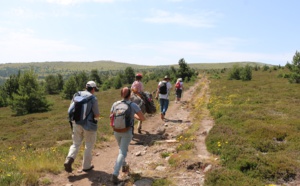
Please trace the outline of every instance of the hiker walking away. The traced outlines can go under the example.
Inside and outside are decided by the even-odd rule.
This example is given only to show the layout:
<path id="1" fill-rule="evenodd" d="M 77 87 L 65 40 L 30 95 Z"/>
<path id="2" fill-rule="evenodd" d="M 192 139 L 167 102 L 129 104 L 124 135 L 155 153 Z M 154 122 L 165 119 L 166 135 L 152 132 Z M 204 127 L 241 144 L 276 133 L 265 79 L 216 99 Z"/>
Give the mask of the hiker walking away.
<path id="1" fill-rule="evenodd" d="M 176 99 L 175 103 L 180 102 L 182 95 L 183 89 L 183 85 L 182 78 L 178 78 L 176 83 L 175 85 Z"/>
<path id="2" fill-rule="evenodd" d="M 158 99 L 159 98 L 160 109 L 161 113 L 161 119 L 164 120 L 169 103 L 169 96 L 170 90 L 172 87 L 171 83 L 169 82 L 170 80 L 171 79 L 167 76 L 165 76 L 163 80 L 159 82 L 158 87 L 156 93 L 156 97 L 154 98 Z"/>
<path id="3" fill-rule="evenodd" d="M 136 119 L 144 122 L 145 118 L 141 110 L 138 105 L 133 102 L 130 101 L 131 92 L 130 88 L 126 87 L 125 87 L 121 89 L 121 96 L 123 99 L 114 103 L 111 108 L 111 125 L 114 131 L 114 135 L 119 147 L 119 153 L 116 160 L 113 173 L 111 179 L 112 182 L 116 184 L 120 181 L 118 178 L 120 170 L 122 166 L 122 171 L 126 172 L 125 168 L 126 164 L 125 160 L 127 155 L 128 149 L 129 144 L 133 137 L 133 131 L 134 119 Z M 127 117 L 115 117 L 119 113 L 121 112 L 121 109 L 124 104 L 128 105 L 127 106 L 126 113 L 128 113 L 128 115 L 124 115 Z M 122 128 L 120 127 L 123 120 L 126 120 L 124 121 L 126 125 Z"/>
<path id="4" fill-rule="evenodd" d="M 69 151 L 64 164 L 65 170 L 70 173 L 72 172 L 72 165 L 80 149 L 81 144 L 84 138 L 85 140 L 85 147 L 82 166 L 82 171 L 87 172 L 93 169 L 95 167 L 91 164 L 92 158 L 92 152 L 94 145 L 96 141 L 97 129 L 97 119 L 100 115 L 99 111 L 97 98 L 93 94 L 99 90 L 94 81 L 89 81 L 86 85 L 86 90 L 75 93 L 71 102 L 69 109 L 70 112 L 75 106 L 74 116 L 80 114 L 82 114 L 71 122 L 73 123 L 72 132 L 73 130 L 72 137 L 73 143 L 70 147 Z M 85 107 L 81 107 L 83 110 L 77 109 L 76 104 L 76 99 L 87 99 Z"/>
<path id="5" fill-rule="evenodd" d="M 145 109 L 142 109 L 142 107 L 145 107 L 142 95 L 143 90 L 144 92 L 144 87 L 142 81 L 142 74 L 138 73 L 137 73 L 135 77 L 135 81 L 133 83 L 131 87 L 132 93 L 136 95 L 131 97 L 131 101 L 135 102 L 142 110 L 143 114 L 145 113 Z M 142 121 L 139 120 L 138 123 L 138 133 L 141 133 L 142 125 Z"/>
<path id="6" fill-rule="evenodd" d="M 137 73 L 135 77 L 135 80 L 132 84 L 131 89 L 133 92 L 134 93 L 139 94 L 144 91 L 144 87 L 142 81 L 141 82 L 142 78 L 142 74 L 138 73 Z"/>

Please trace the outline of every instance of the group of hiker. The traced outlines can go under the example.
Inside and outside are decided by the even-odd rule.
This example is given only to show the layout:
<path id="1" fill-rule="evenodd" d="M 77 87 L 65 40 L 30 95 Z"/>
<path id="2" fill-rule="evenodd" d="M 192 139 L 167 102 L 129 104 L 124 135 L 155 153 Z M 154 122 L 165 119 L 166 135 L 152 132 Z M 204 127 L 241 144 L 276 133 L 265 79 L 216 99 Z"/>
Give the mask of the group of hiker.
<path id="1" fill-rule="evenodd" d="M 138 120 L 138 133 L 141 133 L 142 123 L 145 119 L 144 115 L 147 111 L 150 112 L 148 108 L 152 97 L 148 95 L 144 92 L 144 87 L 142 81 L 142 74 L 138 73 L 135 77 L 135 79 L 130 88 L 128 87 L 121 88 L 121 96 L 122 100 L 114 102 L 110 111 L 110 124 L 114 132 L 114 135 L 119 147 L 119 153 L 116 160 L 113 173 L 111 177 L 111 181 L 116 184 L 120 182 L 118 177 L 121 167 L 123 172 L 126 172 L 127 164 L 125 160 L 127 155 L 129 145 L 134 135 L 134 119 Z M 83 138 L 85 141 L 85 148 L 83 156 L 82 171 L 87 172 L 93 169 L 95 165 L 92 165 L 92 151 L 96 141 L 97 127 L 97 119 L 100 115 L 97 98 L 93 95 L 99 89 L 94 81 L 89 81 L 86 85 L 86 90 L 75 93 L 68 110 L 70 123 L 72 128 L 72 137 L 73 143 L 70 147 L 68 154 L 64 163 L 65 171 L 71 174 L 72 170 L 72 165 L 79 151 Z M 164 120 L 169 104 L 169 97 L 172 87 L 169 76 L 165 76 L 158 84 L 155 97 L 159 102 L 160 106 L 160 115 L 162 120 Z M 176 98 L 175 103 L 179 102 L 182 96 L 183 84 L 182 79 L 178 78 L 175 86 Z M 146 104 L 143 102 L 148 102 L 148 107 L 144 108 Z M 155 109 L 154 105 L 151 106 Z"/>

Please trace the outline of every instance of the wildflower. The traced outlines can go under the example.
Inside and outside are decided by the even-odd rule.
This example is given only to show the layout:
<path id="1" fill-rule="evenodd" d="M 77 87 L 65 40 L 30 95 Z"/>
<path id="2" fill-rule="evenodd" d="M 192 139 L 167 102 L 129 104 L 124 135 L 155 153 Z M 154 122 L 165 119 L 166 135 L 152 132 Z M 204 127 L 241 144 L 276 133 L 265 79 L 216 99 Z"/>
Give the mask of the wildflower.
<path id="1" fill-rule="evenodd" d="M 11 147 L 7 148 L 10 150 L 13 148 Z"/>
<path id="2" fill-rule="evenodd" d="M 16 157 L 14 155 L 12 158 L 13 161 L 16 161 Z"/>

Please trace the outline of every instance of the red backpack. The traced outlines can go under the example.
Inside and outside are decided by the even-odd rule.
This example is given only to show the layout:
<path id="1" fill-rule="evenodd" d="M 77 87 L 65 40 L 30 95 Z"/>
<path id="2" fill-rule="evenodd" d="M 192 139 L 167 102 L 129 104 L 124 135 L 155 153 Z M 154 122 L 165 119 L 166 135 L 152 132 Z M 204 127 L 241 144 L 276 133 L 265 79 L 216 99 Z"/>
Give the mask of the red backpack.
<path id="1" fill-rule="evenodd" d="M 177 82 L 175 86 L 177 90 L 178 89 L 181 87 L 181 86 L 180 82 Z"/>

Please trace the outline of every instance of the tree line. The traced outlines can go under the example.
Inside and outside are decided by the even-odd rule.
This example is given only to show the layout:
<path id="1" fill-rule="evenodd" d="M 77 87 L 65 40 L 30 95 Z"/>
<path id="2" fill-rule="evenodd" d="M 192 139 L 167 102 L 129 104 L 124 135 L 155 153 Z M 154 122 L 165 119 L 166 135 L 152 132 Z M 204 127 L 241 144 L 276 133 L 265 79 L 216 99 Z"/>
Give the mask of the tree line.
<path id="1" fill-rule="evenodd" d="M 50 111 L 52 105 L 47 101 L 46 95 L 54 95 L 56 94 L 61 95 L 62 99 L 67 99 L 71 100 L 75 92 L 79 90 L 83 90 L 87 81 L 92 80 L 96 82 L 100 89 L 104 91 L 113 88 L 118 89 L 125 85 L 132 84 L 135 79 L 135 70 L 131 67 L 126 67 L 125 71 L 117 71 L 113 73 L 100 73 L 100 71 L 96 69 L 92 69 L 89 73 L 84 71 L 76 72 L 65 78 L 59 73 L 55 75 L 51 74 L 47 76 L 42 80 L 38 78 L 38 76 L 33 70 L 29 70 L 22 72 L 19 70 L 17 74 L 10 75 L 9 77 L 1 87 L 0 85 L 0 107 L 5 107 L 9 106 L 16 115 L 23 115 L 31 113 Z M 179 66 L 178 70 L 174 67 L 159 69 L 160 68 L 152 69 L 142 70 L 143 77 L 142 81 L 146 83 L 151 80 L 155 80 L 158 81 L 167 75 L 175 82 L 177 78 L 181 78 L 186 82 L 195 80 L 198 74 L 195 70 L 190 68 L 183 58 L 178 61 Z"/>

